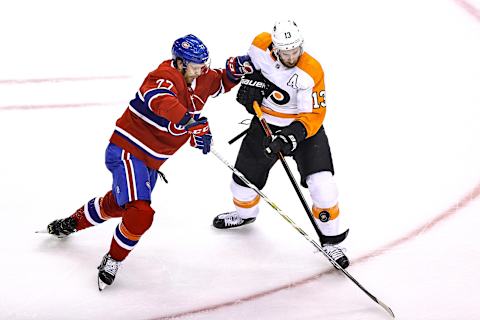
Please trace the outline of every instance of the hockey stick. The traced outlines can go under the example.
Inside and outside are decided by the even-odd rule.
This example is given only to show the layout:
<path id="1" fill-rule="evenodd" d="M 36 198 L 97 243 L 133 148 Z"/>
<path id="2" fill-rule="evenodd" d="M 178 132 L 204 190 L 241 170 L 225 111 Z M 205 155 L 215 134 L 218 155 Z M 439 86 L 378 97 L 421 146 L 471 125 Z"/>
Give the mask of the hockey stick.
<path id="1" fill-rule="evenodd" d="M 235 136 L 235 137 L 228 141 L 228 144 L 232 144 L 239 139 L 245 135 L 246 135 L 249 129 L 250 128 L 247 128 L 240 133 Z M 251 121 L 251 119 L 247 119 L 249 118 L 243 120 L 238 124 L 246 125 L 250 126 L 249 125 Z"/>
<path id="2" fill-rule="evenodd" d="M 285 159 L 284 155 L 280 151 L 276 154 L 278 158 L 281 162 L 296 192 L 308 217 L 316 232 L 319 237 L 320 242 L 322 245 L 328 236 L 323 235 L 321 231 L 316 223 L 312 212 L 299 187 Z M 264 118 L 261 110 L 257 101 L 253 101 L 253 105 L 256 115 L 260 122 L 268 138 L 272 136 L 272 132 L 268 124 Z M 342 242 L 347 236 L 349 231 L 348 229 L 340 235 L 335 236 L 337 242 Z"/>
<path id="3" fill-rule="evenodd" d="M 230 140 L 229 139 L 228 144 L 232 144 L 239 139 L 245 135 L 246 135 L 249 129 L 248 127 L 247 129 L 246 129 L 240 133 Z"/>
<path id="4" fill-rule="evenodd" d="M 375 302 L 379 305 L 394 318 L 395 318 L 394 314 L 390 307 L 389 307 L 373 295 L 367 290 L 352 276 L 343 268 L 331 257 L 325 252 L 321 245 L 320 245 L 314 240 L 300 227 L 273 202 L 260 190 L 253 184 L 238 170 L 233 166 L 226 160 L 212 147 L 211 152 L 222 162 L 241 180 L 250 188 L 254 191 L 264 200 L 285 220 L 294 228 L 308 241 L 329 260 L 332 265 L 339 270 L 353 282 L 368 296 Z"/>

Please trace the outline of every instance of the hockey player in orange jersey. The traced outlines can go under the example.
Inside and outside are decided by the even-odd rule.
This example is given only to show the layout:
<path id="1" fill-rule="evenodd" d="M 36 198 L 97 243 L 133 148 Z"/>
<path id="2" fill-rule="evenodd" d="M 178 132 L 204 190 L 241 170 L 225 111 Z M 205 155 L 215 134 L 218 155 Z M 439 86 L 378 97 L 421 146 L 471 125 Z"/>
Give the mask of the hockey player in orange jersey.
<path id="1" fill-rule="evenodd" d="M 338 192 L 334 177 L 334 169 L 328 140 L 323 126 L 326 110 L 324 74 L 320 63 L 302 49 L 304 40 L 295 22 L 290 20 L 276 22 L 271 34 L 264 32 L 255 37 L 248 53 L 256 71 L 244 77 L 237 95 L 237 101 L 244 105 L 251 114 L 255 114 L 252 107 L 254 99 L 260 104 L 263 115 L 273 132 L 273 138 L 267 139 L 258 118 L 254 117 L 240 148 L 235 166 L 251 182 L 260 189 L 265 186 L 270 170 L 277 161 L 276 153 L 280 152 L 284 155 L 293 157 L 300 173 L 302 186 L 308 188 L 313 204 L 314 220 L 321 232 L 320 241 L 326 252 L 340 265 L 345 269 L 350 262 L 338 244 L 345 239 L 346 233 L 339 230 L 340 211 L 338 204 Z M 259 195 L 247 186 L 234 174 L 231 189 L 236 210 L 218 215 L 212 223 L 216 228 L 225 229 L 240 226 L 254 222 L 259 212 Z"/>
<path id="2" fill-rule="evenodd" d="M 211 69 L 208 49 L 195 35 L 188 35 L 175 40 L 172 49 L 172 58 L 161 63 L 157 69 L 149 73 L 123 114 L 118 120 L 105 154 L 105 162 L 113 177 L 112 189 L 102 197 L 93 198 L 69 217 L 51 222 L 47 227 L 47 232 L 60 238 L 66 237 L 72 233 L 100 224 L 111 218 L 122 218 L 114 232 L 109 251 L 105 255 L 98 269 L 98 285 L 100 290 L 113 283 L 120 264 L 137 244 L 142 236 L 152 225 L 154 214 L 151 204 L 151 194 L 157 180 L 157 170 L 183 145 L 188 141 L 205 154 L 209 153 L 212 137 L 207 118 L 201 116 L 201 112 L 208 98 L 228 91 L 238 83 L 244 72 L 252 69 L 242 68 L 245 57 L 235 57 L 228 59 L 229 69 Z"/>

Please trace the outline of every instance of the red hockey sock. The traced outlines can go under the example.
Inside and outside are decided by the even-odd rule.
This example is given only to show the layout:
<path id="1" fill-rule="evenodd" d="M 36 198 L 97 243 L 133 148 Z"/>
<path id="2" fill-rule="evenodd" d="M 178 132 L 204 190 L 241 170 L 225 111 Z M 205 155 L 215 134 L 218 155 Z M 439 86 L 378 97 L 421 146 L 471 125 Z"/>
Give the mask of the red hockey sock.
<path id="1" fill-rule="evenodd" d="M 76 220 L 77 224 L 77 231 L 102 223 L 109 219 L 113 217 L 121 217 L 125 211 L 124 209 L 119 206 L 116 202 L 112 192 L 110 191 L 102 198 L 93 198 L 83 206 L 78 209 L 71 217 Z"/>
<path id="2" fill-rule="evenodd" d="M 119 261 L 123 261 L 133 249 L 138 242 L 141 236 L 149 229 L 153 222 L 154 210 L 150 207 L 150 203 L 147 201 L 138 200 L 127 204 L 125 206 L 122 222 L 116 227 L 109 252 L 113 259 Z"/>
<path id="3" fill-rule="evenodd" d="M 121 217 L 125 213 L 125 209 L 124 209 L 118 205 L 112 192 L 113 191 L 108 191 L 102 199 L 100 203 L 100 207 L 102 215 L 109 217 L 107 218 L 116 217 Z"/>
<path id="4" fill-rule="evenodd" d="M 70 216 L 77 222 L 76 231 L 77 229 L 77 231 L 85 229 L 90 227 L 94 225 L 88 221 L 85 215 L 85 206 L 83 206 L 78 209 L 77 209 L 75 213 Z"/>

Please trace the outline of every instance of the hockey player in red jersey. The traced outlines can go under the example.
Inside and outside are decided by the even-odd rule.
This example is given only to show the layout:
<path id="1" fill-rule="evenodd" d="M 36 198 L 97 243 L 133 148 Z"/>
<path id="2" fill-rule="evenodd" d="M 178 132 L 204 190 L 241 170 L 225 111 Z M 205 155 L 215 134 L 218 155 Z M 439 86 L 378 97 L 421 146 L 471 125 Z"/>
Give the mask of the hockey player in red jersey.
<path id="1" fill-rule="evenodd" d="M 157 170 L 183 145 L 188 141 L 194 147 L 201 149 L 204 155 L 209 152 L 212 138 L 207 118 L 200 115 L 208 98 L 228 91 L 237 84 L 244 73 L 249 71 L 245 57 L 234 57 L 227 60 L 228 69 L 210 69 L 209 51 L 199 38 L 193 35 L 188 35 L 175 40 L 172 49 L 172 59 L 164 61 L 157 69 L 149 73 L 124 113 L 116 122 L 116 126 L 106 151 L 105 162 L 113 178 L 112 189 L 102 197 L 93 198 L 69 217 L 51 222 L 47 228 L 47 232 L 60 238 L 80 230 L 100 224 L 108 219 L 118 217 L 122 219 L 115 229 L 109 250 L 98 268 L 98 282 L 100 290 L 113 283 L 120 264 L 137 244 L 142 236 L 153 223 L 154 211 L 150 205 L 151 193 L 157 180 Z"/>
<path id="2" fill-rule="evenodd" d="M 246 76 L 237 94 L 237 101 L 244 105 L 250 113 L 255 114 L 253 110 L 253 101 L 257 101 L 261 106 L 264 118 L 274 133 L 272 138 L 268 140 L 258 119 L 254 117 L 238 153 L 235 168 L 244 174 L 259 190 L 265 186 L 270 171 L 277 160 L 276 154 L 280 152 L 284 155 L 293 157 L 297 165 L 301 178 L 301 184 L 309 190 L 313 204 L 312 210 L 315 222 L 321 232 L 320 240 L 326 252 L 340 265 L 345 269 L 350 263 L 338 244 L 345 239 L 347 232 L 339 233 L 340 212 L 338 205 L 338 194 L 336 184 L 333 178 L 334 170 L 329 144 L 323 125 L 326 110 L 324 76 L 323 70 L 319 62 L 303 50 L 303 38 L 295 22 L 290 20 L 276 22 L 272 34 L 265 32 L 255 37 L 248 53 L 256 71 Z M 235 174 L 230 185 L 236 210 L 218 215 L 212 223 L 216 228 L 225 229 L 239 226 L 254 222 L 259 212 L 259 204 L 260 198 L 255 191 L 247 187 Z"/>

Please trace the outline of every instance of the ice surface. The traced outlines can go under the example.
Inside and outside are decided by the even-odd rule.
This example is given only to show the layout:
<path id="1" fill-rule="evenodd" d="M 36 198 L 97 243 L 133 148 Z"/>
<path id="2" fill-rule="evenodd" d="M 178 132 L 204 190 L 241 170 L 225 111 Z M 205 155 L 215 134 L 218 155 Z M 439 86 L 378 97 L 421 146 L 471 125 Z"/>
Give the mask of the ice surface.
<path id="1" fill-rule="evenodd" d="M 479 319 L 480 252 L 478 248 L 480 217 L 480 125 L 480 22 L 457 1 L 318 1 L 306 4 L 283 1 L 202 2 L 124 1 L 5 1 L 0 4 L 0 191 L 0 214 L 3 225 L 0 235 L 0 319 L 286 319 L 365 320 L 388 319 L 388 315 L 346 278 L 334 271 L 320 254 L 264 202 L 257 222 L 240 230 L 219 231 L 210 226 L 214 215 L 232 208 L 229 186 L 231 172 L 212 155 L 206 156 L 186 145 L 162 167 L 170 184 L 159 183 L 154 192 L 155 223 L 120 269 L 115 285 L 100 293 L 96 285 L 96 267 L 109 246 L 116 221 L 110 221 L 60 241 L 34 232 L 56 218 L 65 217 L 94 196 L 104 195 L 110 185 L 110 175 L 103 163 L 104 151 L 116 121 L 148 72 L 169 56 L 172 40 L 192 32 L 208 44 L 214 67 L 222 67 L 227 56 L 244 54 L 255 34 L 269 30 L 277 18 L 294 17 L 303 31 L 307 48 L 323 65 L 326 75 L 328 113 L 325 123 L 333 154 L 344 226 L 352 229 L 345 245 L 353 262 L 348 271 L 365 287 L 394 310 L 399 320 Z M 226 142 L 246 127 L 237 123 L 248 116 L 230 93 L 208 102 L 205 114 L 209 117 L 217 149 L 233 164 L 239 143 L 229 147 Z M 315 234 L 280 164 L 274 168 L 264 192 L 310 235 Z M 480 8 L 479 0 L 468 2 L 475 8 Z"/>

